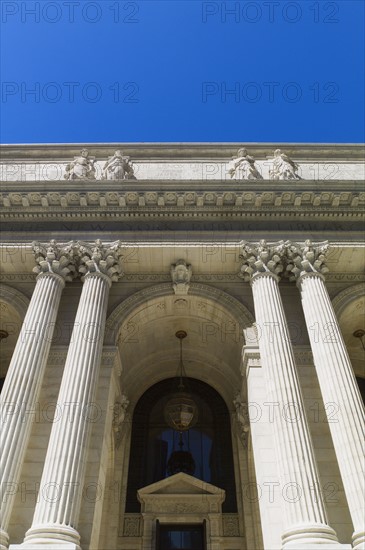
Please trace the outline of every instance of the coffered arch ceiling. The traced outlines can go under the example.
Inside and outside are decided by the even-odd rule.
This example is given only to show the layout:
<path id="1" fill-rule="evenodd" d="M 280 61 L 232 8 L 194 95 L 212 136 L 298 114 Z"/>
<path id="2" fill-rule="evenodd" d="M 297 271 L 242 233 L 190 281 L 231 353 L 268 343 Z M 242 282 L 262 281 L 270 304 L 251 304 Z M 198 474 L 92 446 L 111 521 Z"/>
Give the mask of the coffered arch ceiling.
<path id="1" fill-rule="evenodd" d="M 179 364 L 179 342 L 175 335 L 178 330 L 185 330 L 188 336 L 183 342 L 183 361 L 187 376 L 199 379 L 211 385 L 221 394 L 231 410 L 234 395 L 241 387 L 240 361 L 243 342 L 242 328 L 252 325 L 254 320 L 252 314 L 239 302 L 225 293 L 204 285 L 191 285 L 188 295 L 174 295 L 169 284 L 152 287 L 139 293 L 115 308 L 108 320 L 107 331 L 109 338 L 116 337 L 121 355 L 123 369 L 122 378 L 122 389 L 127 395 L 133 407 L 147 388 L 163 379 L 176 376 Z"/>

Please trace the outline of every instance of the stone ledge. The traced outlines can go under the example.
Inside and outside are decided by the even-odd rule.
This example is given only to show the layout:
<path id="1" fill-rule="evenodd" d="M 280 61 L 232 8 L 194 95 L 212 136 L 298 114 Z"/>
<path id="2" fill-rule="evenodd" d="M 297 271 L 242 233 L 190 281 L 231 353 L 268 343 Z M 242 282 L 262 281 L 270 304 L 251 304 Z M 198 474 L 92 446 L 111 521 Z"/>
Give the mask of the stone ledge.
<path id="1" fill-rule="evenodd" d="M 59 544 L 61 543 L 49 544 L 51 543 L 43 544 L 30 544 L 24 543 L 20 545 L 10 545 L 9 550 L 80 550 L 79 546 L 75 544 L 69 543 Z"/>

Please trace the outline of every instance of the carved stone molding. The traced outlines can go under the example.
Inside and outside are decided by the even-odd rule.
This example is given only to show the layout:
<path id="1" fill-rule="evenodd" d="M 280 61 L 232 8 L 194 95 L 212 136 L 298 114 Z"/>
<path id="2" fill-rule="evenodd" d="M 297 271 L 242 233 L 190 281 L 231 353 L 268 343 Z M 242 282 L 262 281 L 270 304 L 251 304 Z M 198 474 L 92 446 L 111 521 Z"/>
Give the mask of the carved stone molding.
<path id="1" fill-rule="evenodd" d="M 69 346 L 62 346 L 56 347 L 56 346 L 52 348 L 51 347 L 48 357 L 48 364 L 52 366 L 56 366 L 63 367 L 65 363 L 67 355 L 68 347 Z"/>
<path id="2" fill-rule="evenodd" d="M 240 537 L 239 518 L 238 514 L 222 514 L 223 530 L 223 536 L 226 537 Z"/>
<path id="3" fill-rule="evenodd" d="M 68 223 L 81 222 L 86 223 L 91 219 L 105 222 L 118 221 L 132 223 L 137 220 L 156 220 L 161 224 L 166 217 L 169 224 L 198 218 L 214 220 L 253 220 L 281 219 L 285 215 L 287 220 L 295 217 L 297 222 L 310 219 L 316 223 L 329 220 L 338 223 L 362 221 L 365 202 L 365 194 L 359 186 L 359 182 L 347 182 L 339 189 L 334 186 L 328 190 L 328 182 L 324 183 L 323 189 L 316 184 L 313 189 L 278 190 L 273 183 L 265 189 L 236 189 L 242 182 L 237 183 L 229 189 L 219 187 L 205 191 L 201 189 L 207 186 L 206 182 L 199 182 L 198 191 L 191 182 L 183 190 L 181 182 L 176 190 L 173 182 L 169 182 L 170 191 L 166 192 L 158 188 L 152 191 L 150 183 L 134 190 L 112 189 L 112 182 L 108 183 L 109 189 L 100 190 L 100 184 L 92 190 L 92 182 L 88 182 L 88 190 L 82 191 L 77 187 L 71 190 L 59 190 L 59 184 L 54 189 L 30 191 L 28 181 L 23 190 L 20 182 L 15 192 L 6 186 L 0 196 L 1 217 L 4 222 L 28 223 L 41 221 L 45 223 L 58 222 Z"/>
<path id="4" fill-rule="evenodd" d="M 141 514 L 125 514 L 123 524 L 123 537 L 140 537 L 142 534 L 142 518 Z"/>
<path id="5" fill-rule="evenodd" d="M 349 287 L 345 289 L 338 294 L 333 298 L 332 303 L 334 310 L 338 319 L 340 317 L 343 311 L 350 303 L 358 298 L 365 296 L 365 284 L 358 284 Z M 328 279 L 328 277 L 325 278 Z"/>
<path id="6" fill-rule="evenodd" d="M 192 283 L 202 283 L 211 282 L 216 283 L 239 282 L 240 278 L 238 273 L 215 273 L 193 274 L 191 278 Z M 153 283 L 164 283 L 171 280 L 171 275 L 164 273 L 128 273 L 123 276 L 123 281 L 136 283 L 140 282 Z M 326 276 L 326 281 L 330 283 L 360 283 L 365 282 L 365 273 L 359 272 L 356 273 L 352 272 L 329 272 Z M 34 283 L 36 279 L 36 274 L 32 273 L 0 273 L 0 283 L 25 282 L 29 282 Z"/>
<path id="7" fill-rule="evenodd" d="M 19 315 L 21 319 L 24 319 L 29 305 L 30 300 L 23 294 L 19 291 L 11 287 L 1 283 L 0 288 L 0 300 L 3 301 L 11 306 L 16 310 Z"/>
<path id="8" fill-rule="evenodd" d="M 308 346 L 309 347 L 297 348 L 295 347 L 293 348 L 295 359 L 297 366 L 313 366 L 314 362 L 313 361 L 313 355 L 310 347 Z"/>
<path id="9" fill-rule="evenodd" d="M 7 273 L 3 273 L 1 274 L 0 275 L 0 283 L 21 282 L 28 282 L 35 283 L 37 274 L 31 273 L 13 273 L 9 274 Z"/>

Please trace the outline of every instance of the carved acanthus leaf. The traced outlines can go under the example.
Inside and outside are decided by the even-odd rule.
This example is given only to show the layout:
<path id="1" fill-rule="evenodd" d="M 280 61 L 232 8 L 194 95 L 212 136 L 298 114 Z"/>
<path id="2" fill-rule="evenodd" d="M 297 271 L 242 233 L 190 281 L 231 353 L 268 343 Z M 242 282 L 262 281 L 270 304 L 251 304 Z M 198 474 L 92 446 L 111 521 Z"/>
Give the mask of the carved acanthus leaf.
<path id="1" fill-rule="evenodd" d="M 38 274 L 45 273 L 53 273 L 59 275 L 67 281 L 71 281 L 75 278 L 76 274 L 74 250 L 74 243 L 72 242 L 62 246 L 58 245 L 55 240 L 52 240 L 48 243 L 42 243 L 34 241 L 32 244 L 33 251 L 37 265 L 33 268 L 33 272 Z"/>
<path id="2" fill-rule="evenodd" d="M 329 271 L 328 267 L 326 265 L 326 257 L 329 246 L 328 240 L 314 245 L 311 240 L 306 240 L 303 246 L 289 241 L 286 242 L 287 255 L 288 261 L 286 271 L 290 273 L 290 280 L 295 280 L 305 273 L 319 273 L 323 275 Z"/>
<path id="3" fill-rule="evenodd" d="M 83 277 L 89 273 L 98 272 L 108 276 L 113 281 L 118 281 L 123 274 L 121 259 L 122 257 L 121 244 L 119 240 L 107 246 L 102 244 L 102 241 L 98 239 L 93 244 L 89 243 L 78 243 L 78 249 L 80 258 L 79 271 Z"/>
<path id="4" fill-rule="evenodd" d="M 257 273 L 272 273 L 278 276 L 283 272 L 284 268 L 283 263 L 283 259 L 285 255 L 285 245 L 283 240 L 270 245 L 264 240 L 262 240 L 257 244 L 244 243 L 242 249 L 242 253 L 240 257 L 243 261 L 240 274 L 240 277 L 247 281 L 251 279 L 251 277 Z"/>

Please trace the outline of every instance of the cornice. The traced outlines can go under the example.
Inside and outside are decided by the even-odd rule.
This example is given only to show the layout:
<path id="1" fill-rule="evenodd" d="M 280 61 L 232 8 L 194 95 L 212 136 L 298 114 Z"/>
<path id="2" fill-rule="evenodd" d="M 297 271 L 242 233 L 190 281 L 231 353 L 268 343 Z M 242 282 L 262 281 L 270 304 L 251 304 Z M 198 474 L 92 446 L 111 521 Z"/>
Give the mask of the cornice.
<path id="1" fill-rule="evenodd" d="M 126 155 L 131 156 L 133 160 L 146 159 L 151 160 L 155 159 L 171 161 L 177 159 L 205 159 L 226 160 L 234 155 L 239 148 L 245 147 L 249 149 L 249 153 L 259 159 L 266 159 L 272 157 L 273 149 L 282 148 L 289 156 L 293 156 L 299 160 L 313 160 L 320 159 L 350 161 L 358 160 L 363 161 L 364 155 L 364 144 L 302 143 L 247 143 L 237 142 L 215 143 L 199 143 L 112 143 L 46 144 L 10 144 L 0 146 L 0 152 L 2 160 L 67 160 L 78 154 L 82 148 L 87 147 L 94 156 L 105 158 L 117 149 L 122 149 Z"/>
<path id="2" fill-rule="evenodd" d="M 39 220 L 66 221 L 103 220 L 109 221 L 166 218 L 177 220 L 202 218 L 217 219 L 242 219 L 289 218 L 337 220 L 361 220 L 364 215 L 365 197 L 362 182 L 358 181 L 346 182 L 301 182 L 299 186 L 285 182 L 283 186 L 275 182 L 266 182 L 257 184 L 257 190 L 252 190 L 252 184 L 242 183 L 225 185 L 221 183 L 201 182 L 169 182 L 139 182 L 133 185 L 133 191 L 124 186 L 109 185 L 101 191 L 102 183 L 86 185 L 81 190 L 80 185 L 64 185 L 59 190 L 59 184 L 52 190 L 55 185 L 20 183 L 15 188 L 14 183 L 4 185 L 0 198 L 1 214 L 2 220 L 25 222 Z"/>

